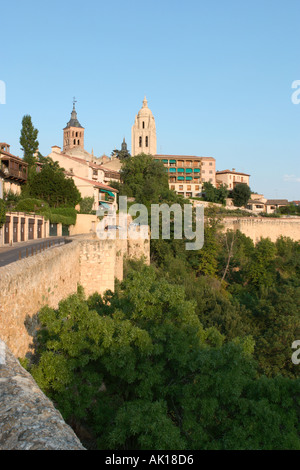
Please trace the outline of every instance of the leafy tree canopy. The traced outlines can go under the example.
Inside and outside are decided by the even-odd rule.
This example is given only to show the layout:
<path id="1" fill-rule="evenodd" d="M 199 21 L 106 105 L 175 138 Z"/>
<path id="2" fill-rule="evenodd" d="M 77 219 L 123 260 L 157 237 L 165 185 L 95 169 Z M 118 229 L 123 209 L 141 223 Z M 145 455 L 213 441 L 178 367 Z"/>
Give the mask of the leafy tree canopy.
<path id="1" fill-rule="evenodd" d="M 48 161 L 43 164 L 40 172 L 32 171 L 26 185 L 22 190 L 24 197 L 31 197 L 44 200 L 52 207 L 68 206 L 73 207 L 79 203 L 81 199 L 81 195 L 72 178 L 66 177 L 63 170 L 52 161 Z"/>
<path id="2" fill-rule="evenodd" d="M 133 271 L 129 271 L 125 280 L 118 287 L 115 294 L 108 292 L 104 298 L 97 294 L 85 300 L 82 290 L 60 303 L 57 311 L 46 307 L 39 314 L 43 327 L 39 332 L 39 347 L 37 361 L 31 371 L 38 383 L 53 400 L 69 422 L 79 423 L 90 432 L 90 441 L 96 442 L 101 449 L 191 449 L 300 449 L 298 400 L 300 389 L 299 380 L 258 377 L 256 367 L 246 342 L 237 341 L 224 344 L 224 337 L 213 327 L 204 330 L 196 313 L 194 301 L 186 300 L 184 288 L 169 282 L 151 268 L 140 265 Z"/>
<path id="3" fill-rule="evenodd" d="M 224 204 L 226 203 L 226 199 L 228 196 L 228 190 L 226 185 L 222 185 L 218 188 L 214 187 L 211 182 L 205 182 L 203 185 L 203 191 L 205 195 L 204 198 L 205 200 L 210 202 Z"/>
<path id="4" fill-rule="evenodd" d="M 245 206 L 248 202 L 251 196 L 251 190 L 247 184 L 240 183 L 235 186 L 232 192 L 233 202 L 236 207 L 240 207 Z"/>
<path id="5" fill-rule="evenodd" d="M 175 192 L 169 189 L 168 176 L 164 166 L 162 162 L 156 161 L 149 155 L 142 154 L 126 159 L 123 163 L 121 171 L 121 176 L 122 184 L 120 189 L 122 194 L 135 198 L 136 202 L 146 205 L 149 208 L 151 204 L 180 201 L 183 199 L 178 197 Z"/>

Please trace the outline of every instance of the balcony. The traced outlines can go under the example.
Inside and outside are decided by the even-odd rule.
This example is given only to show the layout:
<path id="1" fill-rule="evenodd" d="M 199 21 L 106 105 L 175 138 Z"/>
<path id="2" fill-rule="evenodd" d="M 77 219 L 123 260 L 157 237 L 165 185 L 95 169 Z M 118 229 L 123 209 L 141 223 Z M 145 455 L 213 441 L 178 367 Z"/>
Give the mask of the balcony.
<path id="1" fill-rule="evenodd" d="M 5 178 L 16 180 L 21 182 L 25 182 L 27 179 L 27 164 L 21 163 L 9 157 L 9 158 L 5 157 L 7 158 L 0 160 L 0 168 Z"/>

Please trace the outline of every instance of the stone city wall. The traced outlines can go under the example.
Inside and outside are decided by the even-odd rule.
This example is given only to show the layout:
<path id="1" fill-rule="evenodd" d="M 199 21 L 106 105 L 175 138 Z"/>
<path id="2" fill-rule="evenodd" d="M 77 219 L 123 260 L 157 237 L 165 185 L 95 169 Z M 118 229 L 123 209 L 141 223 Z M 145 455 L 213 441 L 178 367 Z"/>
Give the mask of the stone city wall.
<path id="1" fill-rule="evenodd" d="M 252 218 L 224 218 L 222 222 L 225 231 L 230 230 L 239 230 L 244 234 L 252 239 L 255 244 L 262 238 L 270 238 L 274 243 L 280 236 L 289 237 L 295 241 L 300 241 L 300 218 L 268 218 L 258 217 Z"/>
<path id="2" fill-rule="evenodd" d="M 1 350 L 0 361 L 0 450 L 84 450 L 84 448 L 71 428 L 64 421 L 60 413 L 55 408 L 51 401 L 41 391 L 32 377 L 20 364 L 7 347 L 4 342 L 0 340 L 0 346 Z"/>
<path id="3" fill-rule="evenodd" d="M 37 315 L 42 306 L 47 304 L 51 307 L 56 308 L 61 300 L 76 292 L 78 284 L 82 285 L 87 296 L 97 292 L 102 294 L 107 290 L 114 291 L 115 278 L 123 280 L 123 261 L 125 257 L 138 258 L 143 257 L 148 264 L 150 257 L 150 245 L 149 240 L 136 240 L 132 243 L 127 240 L 116 240 L 112 239 L 100 240 L 96 238 L 77 238 L 63 246 L 51 248 L 43 252 L 0 268 L 0 336 L 6 343 L 16 357 L 23 357 L 30 351 L 38 324 Z"/>
<path id="4" fill-rule="evenodd" d="M 79 246 L 76 241 L 62 246 L 49 249 L 32 257 L 21 260 L 0 268 L 0 336 L 17 357 L 23 357 L 28 351 L 33 339 L 37 325 L 37 314 L 41 307 L 47 304 L 52 307 L 56 308 L 60 300 L 75 292 L 80 279 Z"/>

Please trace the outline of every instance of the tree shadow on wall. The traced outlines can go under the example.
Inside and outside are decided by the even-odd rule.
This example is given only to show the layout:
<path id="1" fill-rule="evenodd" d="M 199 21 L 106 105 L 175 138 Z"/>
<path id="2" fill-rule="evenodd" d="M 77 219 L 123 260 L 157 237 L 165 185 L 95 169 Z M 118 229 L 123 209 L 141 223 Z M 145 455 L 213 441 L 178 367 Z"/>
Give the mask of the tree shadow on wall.
<path id="1" fill-rule="evenodd" d="M 38 331 L 41 327 L 41 325 L 38 318 L 39 316 L 39 312 L 36 313 L 31 316 L 27 314 L 24 321 L 24 325 L 29 336 L 31 336 L 32 340 L 32 341 L 29 345 L 29 349 L 25 356 L 25 358 L 31 362 L 32 363 L 36 362 L 35 358 L 36 358 L 37 353 L 39 344 L 38 345 L 37 333 Z"/>

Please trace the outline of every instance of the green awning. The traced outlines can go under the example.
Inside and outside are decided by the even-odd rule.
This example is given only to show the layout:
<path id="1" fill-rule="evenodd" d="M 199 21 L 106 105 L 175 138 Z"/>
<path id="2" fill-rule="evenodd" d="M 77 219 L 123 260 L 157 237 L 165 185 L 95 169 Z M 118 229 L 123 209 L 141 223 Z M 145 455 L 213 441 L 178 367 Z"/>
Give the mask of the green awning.
<path id="1" fill-rule="evenodd" d="M 186 169 L 186 173 L 192 173 L 192 169 L 188 168 Z"/>
<path id="2" fill-rule="evenodd" d="M 170 163 L 176 163 L 176 160 L 170 160 Z"/>
<path id="3" fill-rule="evenodd" d="M 169 168 L 169 172 L 174 172 L 172 173 L 176 172 L 176 168 Z"/>
<path id="4" fill-rule="evenodd" d="M 99 201 L 99 205 L 103 206 L 105 209 L 111 209 L 111 205 L 105 202 L 101 201 Z"/>
<path id="5" fill-rule="evenodd" d="M 184 171 L 184 169 L 182 168 L 178 168 L 178 170 L 176 171 L 183 173 Z"/>
<path id="6" fill-rule="evenodd" d="M 194 171 L 195 173 L 199 173 L 200 171 L 200 169 L 199 168 L 195 168 Z"/>
<path id="7" fill-rule="evenodd" d="M 114 198 L 115 197 L 114 193 L 108 190 L 100 189 L 100 192 L 104 192 L 109 194 L 110 196 Z"/>
<path id="8" fill-rule="evenodd" d="M 181 181 L 184 180 L 184 176 L 178 176 L 178 178 L 177 179 Z"/>
<path id="9" fill-rule="evenodd" d="M 193 178 L 191 176 L 187 176 L 186 179 L 188 181 L 192 180 Z"/>

